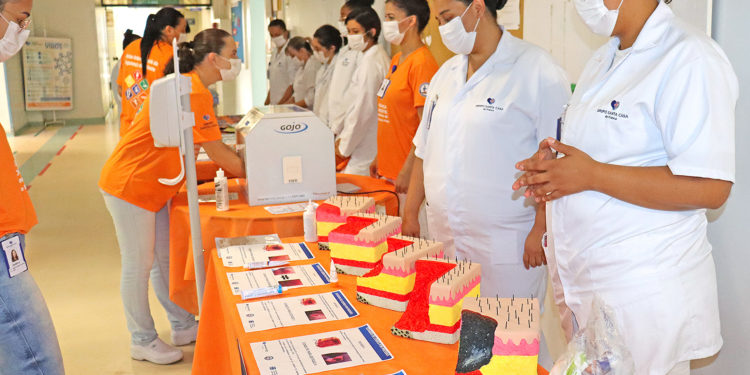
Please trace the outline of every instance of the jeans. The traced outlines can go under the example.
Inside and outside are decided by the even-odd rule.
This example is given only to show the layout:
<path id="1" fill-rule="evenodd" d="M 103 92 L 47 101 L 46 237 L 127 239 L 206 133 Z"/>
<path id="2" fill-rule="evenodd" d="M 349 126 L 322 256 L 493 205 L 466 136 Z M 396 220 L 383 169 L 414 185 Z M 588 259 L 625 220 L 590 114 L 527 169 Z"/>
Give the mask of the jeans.
<path id="1" fill-rule="evenodd" d="M 173 331 L 189 329 L 197 324 L 194 316 L 170 300 L 169 293 L 169 213 L 167 204 L 156 213 L 139 207 L 102 191 L 105 202 L 114 222 L 122 260 L 121 291 L 128 329 L 131 334 L 131 343 L 137 345 L 146 345 L 158 337 L 150 310 L 148 296 L 149 275 L 157 298 L 166 311 Z"/>
<path id="2" fill-rule="evenodd" d="M 29 271 L 24 272 L 10 279 L 6 269 L 0 266 L 0 375 L 49 375 L 64 374 L 62 356 L 52 320 L 43 297 Z M 20 235 L 21 242 L 25 247 L 25 237 Z"/>

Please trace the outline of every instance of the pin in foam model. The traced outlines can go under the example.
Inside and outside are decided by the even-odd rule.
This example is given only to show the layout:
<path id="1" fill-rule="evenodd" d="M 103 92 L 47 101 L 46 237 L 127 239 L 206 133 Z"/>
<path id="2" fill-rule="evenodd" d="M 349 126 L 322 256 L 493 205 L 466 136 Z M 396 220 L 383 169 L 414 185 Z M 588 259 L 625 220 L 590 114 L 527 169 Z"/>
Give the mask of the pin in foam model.
<path id="1" fill-rule="evenodd" d="M 346 223 L 346 218 L 354 214 L 363 213 L 375 213 L 375 201 L 372 197 L 358 196 L 335 196 L 328 199 L 318 207 L 316 211 L 317 231 L 319 247 L 322 250 L 329 250 L 328 239 L 329 232 Z"/>
<path id="2" fill-rule="evenodd" d="M 415 284 L 408 302 L 406 310 L 399 321 L 390 329 L 394 335 L 426 341 L 449 344 L 457 342 L 459 338 L 462 306 L 462 301 L 467 297 L 478 297 L 480 290 L 481 268 L 479 264 L 468 261 L 455 261 L 439 258 L 424 258 L 416 261 L 415 266 L 416 271 Z"/>
<path id="3" fill-rule="evenodd" d="M 361 276 L 373 269 L 380 261 L 383 255 L 388 252 L 388 238 L 401 233 L 401 218 L 390 216 L 374 214 L 357 214 L 348 217 L 345 224 L 338 227 L 330 232 L 328 238 L 331 251 L 331 257 L 335 262 L 338 273 Z"/>

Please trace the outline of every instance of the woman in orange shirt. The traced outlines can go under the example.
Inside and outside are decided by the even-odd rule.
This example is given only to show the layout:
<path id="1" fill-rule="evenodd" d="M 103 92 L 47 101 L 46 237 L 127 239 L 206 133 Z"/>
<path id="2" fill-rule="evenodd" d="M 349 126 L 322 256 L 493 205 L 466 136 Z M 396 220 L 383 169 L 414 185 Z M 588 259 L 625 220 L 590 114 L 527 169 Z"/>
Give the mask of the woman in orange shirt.
<path id="1" fill-rule="evenodd" d="M 173 58 L 172 43 L 174 39 L 185 39 L 190 30 L 184 15 L 172 7 L 164 7 L 155 14 L 149 15 L 142 39 L 130 43 L 124 50 L 121 59 L 121 65 L 117 81 L 121 91 L 122 111 L 120 115 L 120 136 L 122 137 L 129 128 L 138 110 L 147 97 L 149 88 L 153 81 L 164 76 L 164 68 Z"/>
<path id="2" fill-rule="evenodd" d="M 186 345 L 196 340 L 197 326 L 194 316 L 170 301 L 168 288 L 169 266 L 169 218 L 168 203 L 181 187 L 161 184 L 159 178 L 171 178 L 181 173 L 180 155 L 177 148 L 155 148 L 149 116 L 149 98 L 146 98 L 131 127 L 123 136 L 105 165 L 99 183 L 107 207 L 113 219 L 122 257 L 121 290 L 128 328 L 131 334 L 131 357 L 159 364 L 169 364 L 180 360 L 183 355 L 181 350 L 167 344 L 158 338 L 148 304 L 148 291 L 149 273 L 156 295 L 167 312 L 172 328 L 171 340 L 175 346 Z M 229 147 L 222 143 L 220 131 L 213 108 L 213 97 L 206 87 L 218 81 L 235 79 L 241 67 L 234 41 L 228 32 L 218 29 L 207 29 L 198 34 L 193 42 L 181 44 L 179 50 L 181 72 L 192 80 L 191 109 L 195 114 L 194 142 L 205 149 L 210 158 L 231 174 L 241 176 L 244 172 L 243 162 Z M 167 67 L 167 75 L 173 71 L 171 62 Z"/>
<path id="3" fill-rule="evenodd" d="M 378 96 L 378 154 L 371 166 L 371 176 L 382 177 L 394 183 L 397 193 L 406 194 L 414 160 L 414 151 L 412 141 L 420 122 L 430 81 L 439 68 L 437 62 L 422 41 L 420 35 L 429 22 L 430 12 L 429 3 L 425 0 L 386 0 L 385 22 L 383 24 L 383 35 L 388 42 L 400 46 L 401 51 L 392 58 L 390 68 Z"/>

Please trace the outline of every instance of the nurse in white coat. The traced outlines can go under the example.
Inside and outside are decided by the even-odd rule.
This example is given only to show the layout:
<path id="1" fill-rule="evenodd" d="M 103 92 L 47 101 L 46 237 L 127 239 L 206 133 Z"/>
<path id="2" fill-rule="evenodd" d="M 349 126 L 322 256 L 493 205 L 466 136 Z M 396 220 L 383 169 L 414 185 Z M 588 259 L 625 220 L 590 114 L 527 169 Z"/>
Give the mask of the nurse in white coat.
<path id="1" fill-rule="evenodd" d="M 614 309 L 617 327 L 634 359 L 638 375 L 689 374 L 690 360 L 713 355 L 722 347 L 713 252 L 706 235 L 706 210 L 720 207 L 729 195 L 735 176 L 734 128 L 738 81 L 726 55 L 712 39 L 675 17 L 668 6 L 656 0 L 575 0 L 579 13 L 594 33 L 614 37 L 593 55 L 586 67 L 562 121 L 562 139 L 543 141 L 537 154 L 516 166 L 528 172 L 517 181 L 513 188 L 527 187 L 527 194 L 547 203 L 547 230 L 554 243 L 553 256 L 566 303 L 581 328 L 588 322 L 593 294 L 597 294 Z M 561 157 L 554 159 L 551 150 L 559 151 Z"/>
<path id="2" fill-rule="evenodd" d="M 313 36 L 311 44 L 313 51 L 313 58 L 323 64 L 316 73 L 315 88 L 315 104 L 313 107 L 313 111 L 322 122 L 327 125 L 329 124 L 329 97 L 330 87 L 334 72 L 334 68 L 338 60 L 339 54 L 342 44 L 342 40 L 340 32 L 334 27 L 330 25 L 324 25 L 317 29 Z"/>
<path id="3" fill-rule="evenodd" d="M 554 134 L 557 121 L 570 95 L 569 85 L 564 72 L 548 53 L 503 31 L 496 22 L 496 10 L 504 5 L 505 1 L 487 0 L 435 0 L 433 9 L 438 18 L 442 38 L 447 47 L 458 54 L 443 65 L 433 78 L 429 88 L 423 118 L 414 140 L 416 160 L 408 195 L 404 227 L 416 224 L 419 205 L 426 197 L 429 232 L 434 238 L 445 243 L 449 253 L 454 251 L 459 258 L 466 258 L 482 264 L 482 296 L 544 296 L 546 272 L 545 268 L 527 269 L 523 265 L 524 242 L 534 223 L 536 206 L 534 201 L 512 191 L 511 186 L 518 172 L 513 168 L 517 157 L 535 151 L 540 140 Z"/>
<path id="4" fill-rule="evenodd" d="M 302 66 L 297 71 L 293 84 L 293 95 L 286 104 L 294 104 L 304 108 L 313 109 L 316 87 L 316 74 L 321 67 L 322 63 L 313 58 L 313 50 L 309 43 L 302 37 L 293 37 L 287 44 L 287 53 L 298 66 Z"/>
<path id="5" fill-rule="evenodd" d="M 346 92 L 349 103 L 342 130 L 336 142 L 336 152 L 339 157 L 349 158 L 348 163 L 342 173 L 369 176 L 369 167 L 377 155 L 377 128 L 378 124 L 377 101 L 378 90 L 383 82 L 391 60 L 383 49 L 377 42 L 381 29 L 381 22 L 377 13 L 371 8 L 361 8 L 353 11 L 347 18 L 347 24 L 349 45 L 353 50 L 362 52 L 362 56 Z"/>
<path id="6" fill-rule="evenodd" d="M 273 53 L 268 68 L 269 90 L 267 97 L 265 101 L 265 105 L 274 105 L 288 102 L 293 94 L 293 82 L 299 67 L 286 53 L 286 49 L 289 38 L 289 33 L 283 20 L 275 19 L 270 22 L 268 28 L 269 33 L 273 47 Z"/>

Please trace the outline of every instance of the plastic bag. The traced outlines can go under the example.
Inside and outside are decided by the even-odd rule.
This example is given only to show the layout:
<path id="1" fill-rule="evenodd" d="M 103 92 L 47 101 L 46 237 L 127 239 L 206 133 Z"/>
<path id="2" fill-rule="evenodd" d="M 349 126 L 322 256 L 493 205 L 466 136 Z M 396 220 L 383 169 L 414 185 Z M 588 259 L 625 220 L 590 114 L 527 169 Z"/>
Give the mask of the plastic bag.
<path id="1" fill-rule="evenodd" d="M 603 301 L 600 297 L 595 295 L 592 302 L 592 311 L 586 326 L 577 332 L 569 343 L 566 351 L 555 363 L 551 371 L 550 375 L 631 375 L 635 373 L 633 360 L 630 352 L 625 346 L 615 324 L 613 311 Z"/>

